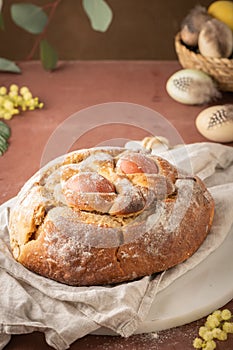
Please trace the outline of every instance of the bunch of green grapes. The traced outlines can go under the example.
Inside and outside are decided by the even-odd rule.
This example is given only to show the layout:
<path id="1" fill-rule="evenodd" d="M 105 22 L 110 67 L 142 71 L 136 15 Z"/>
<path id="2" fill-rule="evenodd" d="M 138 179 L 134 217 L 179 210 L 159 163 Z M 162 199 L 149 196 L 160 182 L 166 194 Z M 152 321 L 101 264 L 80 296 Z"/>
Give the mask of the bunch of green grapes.
<path id="1" fill-rule="evenodd" d="M 226 340 L 228 336 L 228 333 L 233 333 L 233 316 L 230 310 L 226 309 L 222 310 L 217 310 L 207 317 L 205 324 L 199 328 L 199 337 L 195 338 L 193 342 L 194 349 L 214 350 L 216 347 L 216 341 L 213 339 L 220 340 Z"/>
<path id="2" fill-rule="evenodd" d="M 26 86 L 19 88 L 19 86 L 13 83 L 9 88 L 9 92 L 5 86 L 0 86 L 0 117 L 7 120 L 11 119 L 15 115 L 20 114 L 20 111 L 33 110 L 37 108 L 43 108 L 44 104 L 39 101 L 38 97 L 33 97 L 31 91 Z"/>

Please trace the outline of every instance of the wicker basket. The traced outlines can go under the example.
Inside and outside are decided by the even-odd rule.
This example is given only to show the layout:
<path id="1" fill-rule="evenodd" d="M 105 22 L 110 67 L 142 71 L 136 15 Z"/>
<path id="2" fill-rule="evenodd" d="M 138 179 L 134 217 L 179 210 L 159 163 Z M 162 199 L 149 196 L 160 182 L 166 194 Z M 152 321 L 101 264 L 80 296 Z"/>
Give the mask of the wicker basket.
<path id="1" fill-rule="evenodd" d="M 199 69 L 203 71 L 213 77 L 217 83 L 220 90 L 227 91 L 233 91 L 233 59 L 221 58 L 215 58 L 205 57 L 200 54 L 194 52 L 190 50 L 181 42 L 180 33 L 178 33 L 175 38 L 175 47 L 176 51 L 179 61 L 183 68 Z"/>

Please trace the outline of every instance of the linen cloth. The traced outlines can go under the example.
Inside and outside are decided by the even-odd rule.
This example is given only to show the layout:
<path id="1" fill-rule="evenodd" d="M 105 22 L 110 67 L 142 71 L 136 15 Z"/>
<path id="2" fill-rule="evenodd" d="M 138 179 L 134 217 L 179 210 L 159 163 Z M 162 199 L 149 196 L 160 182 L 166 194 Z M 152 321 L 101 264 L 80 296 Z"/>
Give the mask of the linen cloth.
<path id="1" fill-rule="evenodd" d="M 169 270 L 155 276 L 148 276 L 132 282 L 112 286 L 75 287 L 64 285 L 35 274 L 22 266 L 13 259 L 9 245 L 8 222 L 10 208 L 15 199 L 9 201 L 0 207 L 0 350 L 9 342 L 12 334 L 19 334 L 39 331 L 44 332 L 47 343 L 54 348 L 60 350 L 66 349 L 76 340 L 104 326 L 125 338 L 132 335 L 147 316 L 151 305 L 157 293 L 164 289 L 176 279 L 194 267 L 220 246 L 232 228 L 233 220 L 233 148 L 215 143 L 196 143 L 164 151 L 161 155 L 176 166 L 198 175 L 206 184 L 215 201 L 215 214 L 212 228 L 210 233 L 198 251 L 186 261 Z"/>

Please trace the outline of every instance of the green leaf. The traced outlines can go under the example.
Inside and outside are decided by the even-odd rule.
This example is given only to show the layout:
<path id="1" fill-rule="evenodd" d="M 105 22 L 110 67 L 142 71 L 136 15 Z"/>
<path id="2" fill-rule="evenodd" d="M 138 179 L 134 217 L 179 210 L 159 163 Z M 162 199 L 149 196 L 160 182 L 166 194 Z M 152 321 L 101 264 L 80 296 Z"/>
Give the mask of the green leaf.
<path id="1" fill-rule="evenodd" d="M 45 40 L 41 40 L 40 45 L 40 58 L 43 66 L 45 70 L 52 70 L 56 68 L 58 57 L 57 53 L 53 48 L 48 42 L 48 41 L 44 39 Z"/>
<path id="2" fill-rule="evenodd" d="M 48 19 L 47 15 L 41 8 L 37 6 L 32 4 L 21 3 L 19 4 L 13 4 L 11 7 L 11 15 L 13 20 L 17 25 L 30 33 L 35 34 L 37 34 L 42 33 L 48 21 Z"/>
<path id="3" fill-rule="evenodd" d="M 0 29 L 4 30 L 4 22 L 3 17 L 1 12 L 0 14 Z"/>
<path id="4" fill-rule="evenodd" d="M 4 58 L 0 58 L 0 71 L 3 71 L 17 73 L 21 73 L 21 71 L 19 67 L 13 62 L 9 60 Z"/>
<path id="5" fill-rule="evenodd" d="M 83 7 L 87 15 L 90 20 L 92 28 L 97 31 L 105 32 L 108 28 L 112 20 L 113 15 L 111 9 L 108 5 L 104 0 L 83 0 Z"/>

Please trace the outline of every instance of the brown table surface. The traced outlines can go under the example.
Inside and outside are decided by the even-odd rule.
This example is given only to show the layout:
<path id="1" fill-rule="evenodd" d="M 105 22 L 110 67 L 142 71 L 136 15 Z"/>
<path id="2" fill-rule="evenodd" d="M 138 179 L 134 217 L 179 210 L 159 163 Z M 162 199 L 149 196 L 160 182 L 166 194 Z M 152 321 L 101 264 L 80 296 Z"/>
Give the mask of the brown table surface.
<path id="1" fill-rule="evenodd" d="M 48 139 L 54 130 L 67 118 L 76 112 L 90 106 L 102 103 L 123 101 L 142 105 L 158 112 L 173 125 L 185 143 L 207 141 L 196 130 L 194 121 L 198 113 L 207 106 L 189 106 L 181 104 L 171 99 L 166 92 L 165 85 L 170 75 L 182 67 L 176 61 L 93 61 L 83 62 L 78 61 L 74 62 L 61 62 L 56 72 L 50 73 L 43 70 L 39 62 L 20 63 L 23 75 L 0 73 L 0 86 L 15 83 L 21 86 L 26 85 L 31 89 L 33 95 L 38 96 L 45 104 L 45 109 L 26 112 L 7 122 L 12 131 L 9 150 L 0 159 L 0 204 L 15 196 L 26 180 L 39 168 L 42 155 Z M 147 349 L 160 350 L 182 349 L 186 350 L 193 349 L 192 344 L 193 339 L 197 336 L 198 328 L 204 322 L 203 319 L 189 324 L 168 330 L 159 332 L 156 338 L 153 334 L 135 335 L 126 339 L 118 337 L 89 335 L 73 343 L 70 349 Z M 45 349 L 51 349 L 45 342 L 43 334 L 35 333 L 26 335 L 14 335 L 5 350 Z M 88 132 L 78 140 L 74 147 L 80 148 L 93 146 L 105 140 L 107 132 L 114 133 L 118 128 L 105 129 Z M 121 129 L 123 137 L 135 139 L 145 137 L 145 132 L 132 128 L 125 132 Z M 233 335 L 230 335 L 227 341 L 222 342 L 218 341 L 217 349 L 233 350 Z M 233 103 L 233 93 L 223 93 L 222 99 L 214 104 Z M 233 300 L 225 306 L 233 311 Z M 88 125 L 88 120 L 82 120 L 83 123 Z M 108 121 L 111 122 L 111 115 Z"/>

